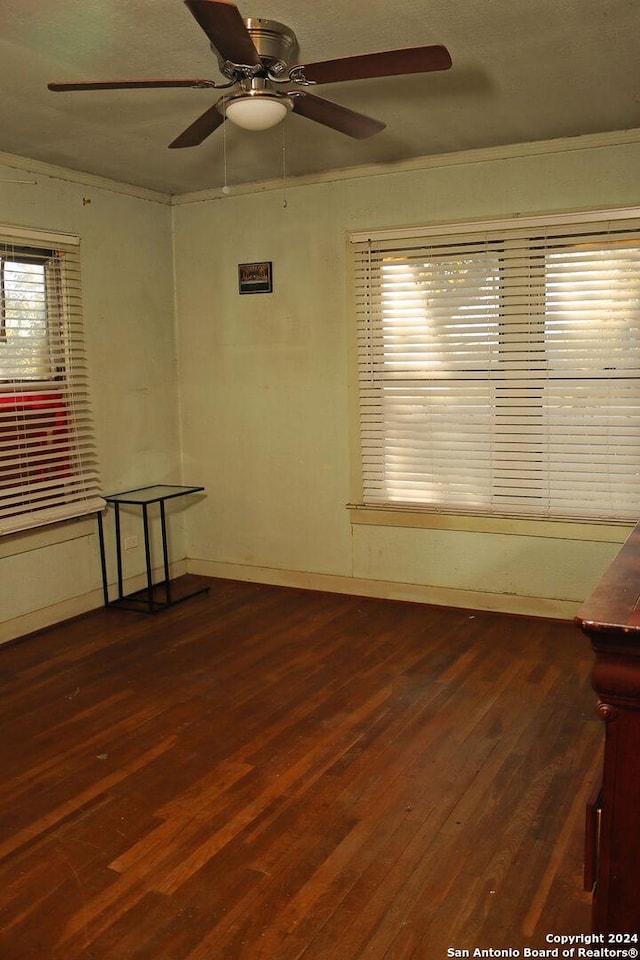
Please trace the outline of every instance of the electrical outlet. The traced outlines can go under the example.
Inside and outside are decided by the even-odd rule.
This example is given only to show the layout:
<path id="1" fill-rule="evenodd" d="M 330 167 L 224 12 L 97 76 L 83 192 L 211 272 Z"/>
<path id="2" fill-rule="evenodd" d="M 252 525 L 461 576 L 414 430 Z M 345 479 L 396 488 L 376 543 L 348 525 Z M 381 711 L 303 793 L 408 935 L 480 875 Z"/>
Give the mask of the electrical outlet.
<path id="1" fill-rule="evenodd" d="M 124 550 L 130 550 L 136 548 L 138 545 L 138 540 L 137 536 L 128 536 L 130 537 L 125 537 L 124 542 Z"/>

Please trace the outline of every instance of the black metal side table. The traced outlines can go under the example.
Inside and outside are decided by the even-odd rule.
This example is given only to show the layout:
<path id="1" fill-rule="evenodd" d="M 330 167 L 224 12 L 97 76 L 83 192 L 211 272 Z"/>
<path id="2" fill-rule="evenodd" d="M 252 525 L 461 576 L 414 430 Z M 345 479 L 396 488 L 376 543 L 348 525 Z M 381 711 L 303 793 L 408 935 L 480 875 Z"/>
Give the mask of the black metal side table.
<path id="1" fill-rule="evenodd" d="M 207 592 L 208 587 L 202 587 L 177 599 L 172 598 L 168 552 L 165 501 L 203 491 L 205 487 L 157 484 L 105 496 L 106 502 L 114 507 L 117 565 L 118 597 L 113 600 L 109 599 L 103 520 L 101 512 L 97 514 L 104 600 L 105 606 L 114 606 L 139 612 L 154 613 L 201 593 Z M 143 524 L 147 586 L 138 591 L 125 595 L 123 589 L 122 550 L 120 516 L 120 505 L 133 505 L 141 507 Z M 149 525 L 149 507 L 153 504 L 159 504 L 161 527 L 164 575 L 164 579 L 153 583 Z M 155 596 L 163 590 L 164 597 Z"/>

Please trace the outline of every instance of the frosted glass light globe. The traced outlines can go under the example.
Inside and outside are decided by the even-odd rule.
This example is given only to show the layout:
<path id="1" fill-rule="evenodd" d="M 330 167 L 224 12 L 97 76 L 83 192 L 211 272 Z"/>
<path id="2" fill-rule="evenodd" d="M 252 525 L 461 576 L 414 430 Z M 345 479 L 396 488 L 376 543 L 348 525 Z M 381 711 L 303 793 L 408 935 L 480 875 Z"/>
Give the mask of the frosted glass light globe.
<path id="1" fill-rule="evenodd" d="M 286 102 L 281 98 L 263 95 L 240 97 L 229 102 L 226 107 L 226 116 L 235 124 L 247 130 L 265 130 L 275 126 L 284 119 L 288 111 Z"/>

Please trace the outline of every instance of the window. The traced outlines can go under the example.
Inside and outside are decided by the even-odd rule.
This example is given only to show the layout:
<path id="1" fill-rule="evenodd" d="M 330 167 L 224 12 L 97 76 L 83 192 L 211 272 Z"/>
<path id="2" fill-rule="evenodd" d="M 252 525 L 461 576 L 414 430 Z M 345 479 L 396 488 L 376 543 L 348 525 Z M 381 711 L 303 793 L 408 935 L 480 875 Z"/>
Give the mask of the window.
<path id="1" fill-rule="evenodd" d="M 92 512 L 104 506 L 100 494 L 88 399 L 81 312 L 78 242 L 73 238 L 31 233 L 18 228 L 0 228 L 0 535 Z"/>
<path id="2" fill-rule="evenodd" d="M 450 228 L 352 237 L 358 361 L 362 504 L 370 506 L 490 515 L 602 520 L 637 520 L 640 515 L 640 216 L 591 215 L 568 222 L 540 218 Z"/>

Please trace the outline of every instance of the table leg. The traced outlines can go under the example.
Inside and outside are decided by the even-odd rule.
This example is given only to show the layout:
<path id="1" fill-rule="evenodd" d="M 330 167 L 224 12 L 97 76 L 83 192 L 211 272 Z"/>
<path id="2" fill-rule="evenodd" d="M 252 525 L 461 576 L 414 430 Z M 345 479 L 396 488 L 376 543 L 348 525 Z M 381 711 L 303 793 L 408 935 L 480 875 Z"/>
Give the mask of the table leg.
<path id="1" fill-rule="evenodd" d="M 104 603 L 106 607 L 109 605 L 108 586 L 106 563 L 106 558 L 104 536 L 102 513 L 99 511 L 96 515 L 97 517 L 100 555 Z"/>
<path id="2" fill-rule="evenodd" d="M 170 578 L 168 554 L 167 534 L 165 508 L 165 504 L 162 499 L 160 502 L 161 528 L 164 566 L 165 588 L 166 605 L 171 605 Z"/>
<path id="3" fill-rule="evenodd" d="M 120 510 L 120 506 L 117 502 L 114 504 L 115 516 L 116 552 L 117 560 L 118 598 L 123 599 L 123 573 L 122 566 L 121 543 Z"/>
<path id="4" fill-rule="evenodd" d="M 149 607 L 152 613 L 154 608 L 152 574 L 148 514 L 148 508 L 146 503 L 143 504 L 143 518 L 144 536 L 147 582 L 147 588 Z"/>

